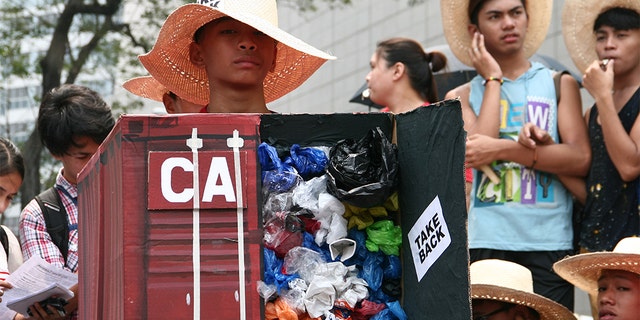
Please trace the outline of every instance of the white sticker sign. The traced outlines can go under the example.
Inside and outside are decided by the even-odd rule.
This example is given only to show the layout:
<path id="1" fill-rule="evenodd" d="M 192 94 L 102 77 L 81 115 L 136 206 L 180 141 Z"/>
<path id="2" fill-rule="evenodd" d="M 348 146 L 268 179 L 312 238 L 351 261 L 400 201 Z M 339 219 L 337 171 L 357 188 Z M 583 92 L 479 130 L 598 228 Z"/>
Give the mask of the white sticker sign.
<path id="1" fill-rule="evenodd" d="M 451 237 L 443 214 L 441 205 L 438 197 L 436 196 L 429 206 L 425 209 L 408 234 L 408 239 L 410 246 L 418 281 L 422 279 L 428 270 L 449 246 L 451 243 Z"/>

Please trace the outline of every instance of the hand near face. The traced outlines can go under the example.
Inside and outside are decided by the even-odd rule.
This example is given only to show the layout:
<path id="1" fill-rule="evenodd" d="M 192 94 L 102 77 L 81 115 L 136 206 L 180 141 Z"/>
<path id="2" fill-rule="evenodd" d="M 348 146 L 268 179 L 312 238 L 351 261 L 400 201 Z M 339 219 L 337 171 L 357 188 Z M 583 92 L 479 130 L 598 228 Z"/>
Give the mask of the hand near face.
<path id="1" fill-rule="evenodd" d="M 495 59 L 487 50 L 484 43 L 484 36 L 478 32 L 474 32 L 470 47 L 468 51 L 476 71 L 485 79 L 492 77 L 501 79 L 503 76 L 500 66 Z"/>
<path id="2" fill-rule="evenodd" d="M 603 66 L 603 62 L 599 60 L 594 61 L 587 69 L 584 74 L 582 84 L 595 99 L 597 101 L 603 97 L 612 94 L 614 78 L 614 68 L 615 60 L 611 59 L 612 60 L 607 60 L 607 64 Z"/>

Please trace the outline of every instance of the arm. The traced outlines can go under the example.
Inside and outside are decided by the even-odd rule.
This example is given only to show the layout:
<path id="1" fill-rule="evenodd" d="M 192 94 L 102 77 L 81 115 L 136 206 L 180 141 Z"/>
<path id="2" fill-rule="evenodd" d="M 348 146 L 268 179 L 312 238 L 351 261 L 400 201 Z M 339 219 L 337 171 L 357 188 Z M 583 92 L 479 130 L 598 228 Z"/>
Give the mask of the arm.
<path id="1" fill-rule="evenodd" d="M 558 122 L 559 132 L 562 142 L 557 144 L 549 138 L 546 132 L 528 123 L 522 130 L 528 131 L 534 145 L 510 140 L 493 138 L 486 135 L 470 135 L 467 144 L 466 159 L 469 165 L 476 168 L 482 165 L 488 164 L 496 160 L 503 160 L 516 162 L 528 167 L 532 166 L 535 158 L 535 169 L 556 174 L 582 177 L 586 175 L 591 158 L 586 127 L 581 114 L 581 101 L 576 81 L 569 75 L 562 77 L 562 99 L 558 111 Z"/>
<path id="2" fill-rule="evenodd" d="M 594 98 L 598 109 L 599 119 L 602 129 L 604 140 L 604 144 L 611 159 L 618 172 L 624 181 L 631 181 L 637 178 L 640 173 L 640 117 L 637 118 L 629 134 L 625 130 L 618 115 L 619 110 L 616 107 L 612 94 L 614 78 L 614 68 L 615 60 L 610 60 L 605 71 L 601 69 L 599 61 L 595 61 L 589 66 L 585 72 L 583 83 L 584 86 Z"/>
<path id="3" fill-rule="evenodd" d="M 57 246 L 53 242 L 49 234 L 46 229 L 46 223 L 40 207 L 34 198 L 23 210 L 20 217 L 19 226 L 20 239 L 22 248 L 23 255 L 25 260 L 34 255 L 38 255 L 50 264 L 55 265 L 61 268 L 65 268 L 65 261 Z"/>
<path id="4" fill-rule="evenodd" d="M 477 120 L 466 129 L 470 135 L 478 133 L 490 136 L 496 138 L 499 136 L 500 119 L 500 91 L 501 83 L 498 81 L 488 81 L 485 86 L 480 112 L 477 116 Z M 469 50 L 469 54 L 472 60 L 474 67 L 480 76 L 485 79 L 491 77 L 501 79 L 503 78 L 502 70 L 497 62 L 486 49 L 484 43 L 484 36 L 478 32 L 475 32 L 472 39 L 472 49 Z"/>

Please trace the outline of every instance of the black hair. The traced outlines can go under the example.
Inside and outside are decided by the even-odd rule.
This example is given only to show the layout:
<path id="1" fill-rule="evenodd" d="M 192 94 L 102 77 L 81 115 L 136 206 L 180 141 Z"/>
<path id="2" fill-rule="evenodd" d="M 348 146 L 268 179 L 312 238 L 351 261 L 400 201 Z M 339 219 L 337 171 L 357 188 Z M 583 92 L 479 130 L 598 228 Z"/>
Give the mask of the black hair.
<path id="1" fill-rule="evenodd" d="M 21 178 L 24 179 L 25 169 L 23 157 L 20 151 L 15 144 L 6 138 L 0 137 L 0 176 L 3 176 L 14 173 L 16 172 L 20 174 Z"/>
<path id="2" fill-rule="evenodd" d="M 611 27 L 616 30 L 627 30 L 640 29 L 640 15 L 638 12 L 631 9 L 619 7 L 615 7 L 604 11 L 599 14 L 595 21 L 593 30 L 594 32 L 603 26 L 607 26 Z"/>
<path id="3" fill-rule="evenodd" d="M 414 40 L 406 38 L 392 38 L 378 43 L 376 51 L 378 57 L 383 58 L 387 63 L 388 68 L 399 62 L 405 65 L 413 89 L 420 93 L 420 94 L 425 101 L 432 102 L 438 101 L 436 84 L 432 73 L 443 69 L 446 65 L 447 60 L 445 55 L 437 51 L 426 53 L 420 44 Z"/>
<path id="4" fill-rule="evenodd" d="M 484 5 L 488 0 L 470 0 L 469 3 L 467 10 L 468 10 L 468 15 L 471 23 L 475 25 L 478 25 L 478 16 L 480 11 Z M 525 13 L 526 11 L 526 0 L 520 0 L 524 8 L 525 6 Z"/>
<path id="5" fill-rule="evenodd" d="M 88 137 L 98 144 L 102 143 L 114 126 L 115 121 L 110 108 L 97 92 L 85 87 L 71 84 L 65 84 L 52 90 L 45 95 L 41 104 L 37 121 L 37 128 L 42 142 L 52 155 L 64 155 L 72 145 L 79 147 L 74 140 L 80 137 Z"/>

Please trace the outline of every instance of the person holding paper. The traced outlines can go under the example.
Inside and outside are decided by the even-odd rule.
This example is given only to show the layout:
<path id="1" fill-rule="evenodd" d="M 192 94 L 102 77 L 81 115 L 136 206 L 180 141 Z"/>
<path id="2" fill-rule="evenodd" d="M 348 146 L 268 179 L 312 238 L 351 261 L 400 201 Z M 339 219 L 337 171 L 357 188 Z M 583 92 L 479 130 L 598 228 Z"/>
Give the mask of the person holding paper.
<path id="1" fill-rule="evenodd" d="M 0 215 L 7 209 L 18 192 L 22 184 L 25 172 L 24 160 L 20 151 L 11 141 L 0 137 Z M 8 275 L 19 267 L 23 262 L 23 258 L 19 242 L 11 230 L 2 224 L 0 232 L 2 240 L 0 243 L 0 261 L 0 286 L 3 289 L 0 293 L 2 297 L 4 289 L 9 289 L 13 286 L 5 281 Z M 20 319 L 19 314 L 1 305 L 0 308 L 0 319 Z"/>
<path id="2" fill-rule="evenodd" d="M 20 219 L 20 236 L 23 254 L 26 259 L 36 255 L 53 265 L 75 273 L 78 269 L 78 200 L 77 176 L 113 128 L 115 121 L 110 108 L 96 92 L 85 87 L 77 85 L 65 84 L 52 90 L 45 95 L 41 104 L 37 121 L 37 127 L 42 141 L 54 158 L 62 163 L 62 167 L 57 176 L 54 191 L 59 198 L 60 211 L 65 213 L 68 224 L 66 250 L 61 249 L 51 236 L 55 230 L 48 230 L 43 210 L 37 199 L 33 199 L 22 211 Z M 73 319 L 77 318 L 76 311 L 78 304 L 77 285 L 71 289 L 76 294 L 65 307 L 66 312 Z M 50 315 L 37 303 L 30 309 L 36 319 L 50 319 Z M 50 306 L 47 310 L 55 312 Z"/>

